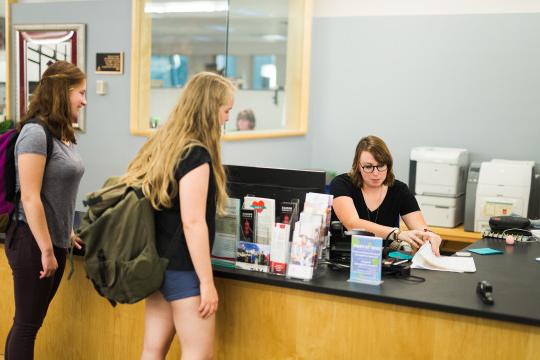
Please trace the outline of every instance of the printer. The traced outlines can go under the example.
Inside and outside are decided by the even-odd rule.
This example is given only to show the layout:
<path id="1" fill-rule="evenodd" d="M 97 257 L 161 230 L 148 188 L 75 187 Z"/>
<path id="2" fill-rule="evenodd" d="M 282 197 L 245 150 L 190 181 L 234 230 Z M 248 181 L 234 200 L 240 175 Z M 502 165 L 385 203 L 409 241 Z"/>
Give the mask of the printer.
<path id="1" fill-rule="evenodd" d="M 489 230 L 489 219 L 494 216 L 517 215 L 524 217 L 533 217 L 538 215 L 537 202 L 535 198 L 537 190 L 538 178 L 535 174 L 533 161 L 518 161 L 498 159 L 494 159 L 488 162 L 482 162 L 480 168 L 476 193 L 474 231 L 480 232 L 485 230 Z M 531 202 L 531 194 L 534 195 Z"/>
<path id="2" fill-rule="evenodd" d="M 449 227 L 454 227 L 463 222 L 463 215 L 464 209 L 466 178 L 469 160 L 469 154 L 466 149 L 456 148 L 430 147 L 416 147 L 411 150 L 410 158 L 409 187 L 415 195 L 427 223 L 432 226 Z"/>

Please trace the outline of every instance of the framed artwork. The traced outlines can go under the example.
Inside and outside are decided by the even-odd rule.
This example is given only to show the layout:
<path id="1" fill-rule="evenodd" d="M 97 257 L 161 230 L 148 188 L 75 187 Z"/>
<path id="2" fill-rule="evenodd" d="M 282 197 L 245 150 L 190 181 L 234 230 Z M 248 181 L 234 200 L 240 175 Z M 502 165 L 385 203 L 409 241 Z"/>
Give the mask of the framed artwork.
<path id="1" fill-rule="evenodd" d="M 32 96 L 34 90 L 41 79 L 42 75 L 49 65 L 60 60 L 67 61 L 76 65 L 85 73 L 85 24 L 41 24 L 39 25 L 14 25 L 15 33 L 16 51 L 15 55 L 16 71 L 16 117 L 19 121 L 25 113 Z M 80 111 L 77 121 L 73 124 L 75 128 L 84 131 L 85 127 L 85 108 Z"/>

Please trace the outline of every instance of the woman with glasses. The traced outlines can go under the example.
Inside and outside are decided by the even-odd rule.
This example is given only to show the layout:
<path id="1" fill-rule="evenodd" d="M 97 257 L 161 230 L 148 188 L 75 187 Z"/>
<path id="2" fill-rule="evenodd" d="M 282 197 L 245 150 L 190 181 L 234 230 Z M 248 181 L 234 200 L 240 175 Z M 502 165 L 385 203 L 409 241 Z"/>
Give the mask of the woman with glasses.
<path id="1" fill-rule="evenodd" d="M 330 192 L 334 195 L 333 210 L 333 217 L 339 219 L 346 229 L 365 229 L 384 239 L 392 241 L 391 248 L 403 247 L 415 251 L 426 242 L 430 242 L 433 252 L 438 256 L 441 238 L 429 230 L 414 195 L 405 183 L 395 179 L 393 172 L 393 160 L 388 148 L 381 138 L 374 136 L 368 136 L 361 139 L 357 146 L 351 170 L 347 173 L 337 176 L 330 185 Z M 400 217 L 409 230 L 401 231 L 399 227 Z"/>

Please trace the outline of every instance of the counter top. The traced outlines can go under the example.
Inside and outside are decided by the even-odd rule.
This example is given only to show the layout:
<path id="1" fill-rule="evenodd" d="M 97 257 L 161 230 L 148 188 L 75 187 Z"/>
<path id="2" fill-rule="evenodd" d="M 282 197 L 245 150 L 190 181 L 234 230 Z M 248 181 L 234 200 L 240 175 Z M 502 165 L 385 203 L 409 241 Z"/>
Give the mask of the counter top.
<path id="1" fill-rule="evenodd" d="M 412 269 L 411 275 L 424 277 L 426 282 L 420 283 L 384 276 L 380 287 L 348 282 L 349 270 L 333 270 L 322 264 L 311 281 L 296 280 L 265 273 L 219 267 L 214 267 L 214 274 L 219 277 L 270 285 L 314 292 L 415 307 L 531 325 L 540 326 L 540 262 L 534 259 L 540 257 L 540 243 L 517 243 L 513 246 L 505 245 L 502 240 L 486 238 L 478 241 L 465 249 L 489 247 L 504 251 L 503 255 L 482 255 L 472 254 L 477 268 L 476 273 L 454 273 Z M 476 284 L 482 280 L 487 280 L 493 285 L 494 306 L 484 305 L 476 293 Z"/>
<path id="2" fill-rule="evenodd" d="M 289 279 L 275 275 L 242 270 L 217 267 L 213 269 L 216 276 L 226 278 L 315 292 L 403 305 L 451 313 L 474 316 L 531 325 L 540 326 L 540 279 L 540 262 L 535 260 L 540 254 L 540 243 L 518 243 L 513 246 L 507 246 L 502 241 L 494 239 L 482 239 L 466 249 L 488 247 L 505 251 L 503 255 L 481 255 L 473 254 L 477 270 L 475 273 L 453 273 L 413 269 L 410 274 L 425 278 L 425 282 L 417 283 L 392 277 L 383 277 L 384 282 L 379 286 L 373 286 L 348 282 L 349 270 L 333 270 L 322 265 L 311 281 Z M 492 284 L 495 304 L 491 306 L 483 304 L 476 293 L 476 284 L 482 280 L 487 280 Z"/>

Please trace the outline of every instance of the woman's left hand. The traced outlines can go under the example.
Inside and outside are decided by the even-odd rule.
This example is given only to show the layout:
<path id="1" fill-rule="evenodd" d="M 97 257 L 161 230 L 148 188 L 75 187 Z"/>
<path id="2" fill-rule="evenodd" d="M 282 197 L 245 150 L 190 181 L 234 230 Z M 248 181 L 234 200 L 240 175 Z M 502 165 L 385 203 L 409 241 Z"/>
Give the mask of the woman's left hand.
<path id="1" fill-rule="evenodd" d="M 423 237 L 425 241 L 429 241 L 431 245 L 433 253 L 437 256 L 440 256 L 440 252 L 439 249 L 442 242 L 442 241 L 441 237 L 437 234 L 433 232 L 429 231 L 424 231 Z"/>
<path id="2" fill-rule="evenodd" d="M 200 294 L 201 302 L 199 308 L 199 315 L 204 319 L 206 319 L 213 315 L 218 309 L 218 304 L 219 300 L 217 291 L 213 283 L 207 283 L 201 282 L 200 287 Z"/>
<path id="3" fill-rule="evenodd" d="M 70 237 L 71 242 L 74 247 L 80 250 L 84 244 L 84 242 L 79 236 L 74 233 L 72 233 Z"/>

